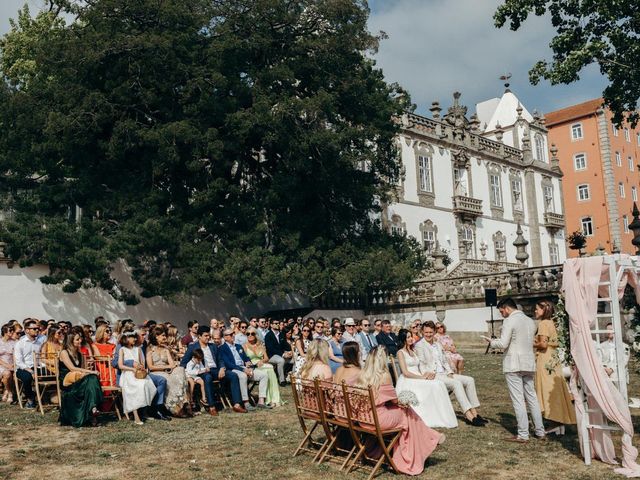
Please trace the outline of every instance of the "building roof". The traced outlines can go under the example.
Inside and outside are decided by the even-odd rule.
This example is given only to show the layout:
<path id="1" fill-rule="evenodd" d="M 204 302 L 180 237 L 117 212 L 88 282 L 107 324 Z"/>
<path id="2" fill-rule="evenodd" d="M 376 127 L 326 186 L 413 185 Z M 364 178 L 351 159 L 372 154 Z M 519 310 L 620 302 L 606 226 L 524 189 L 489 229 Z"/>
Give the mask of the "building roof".
<path id="1" fill-rule="evenodd" d="M 523 118 L 529 122 L 533 121 L 532 115 L 521 104 L 518 99 L 511 91 L 506 90 L 500 99 L 494 98 L 477 104 L 476 109 L 478 117 L 481 123 L 481 129 L 486 132 L 494 131 L 498 122 L 502 127 L 507 127 L 513 125 L 517 118 L 517 108 L 521 106 Z"/>
<path id="2" fill-rule="evenodd" d="M 547 127 L 557 124 L 577 119 L 594 114 L 599 108 L 603 106 L 603 98 L 597 98 L 575 105 L 574 105 L 558 110 L 545 114 L 546 122 Z"/>

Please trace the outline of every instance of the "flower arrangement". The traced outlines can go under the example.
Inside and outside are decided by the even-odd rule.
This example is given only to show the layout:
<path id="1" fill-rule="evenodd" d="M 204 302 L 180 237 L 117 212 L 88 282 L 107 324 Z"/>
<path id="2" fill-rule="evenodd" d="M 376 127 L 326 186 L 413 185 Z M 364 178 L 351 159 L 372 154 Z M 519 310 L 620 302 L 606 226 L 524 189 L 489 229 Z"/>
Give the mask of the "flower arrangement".
<path id="1" fill-rule="evenodd" d="M 414 392 L 408 390 L 404 390 L 398 394 L 398 403 L 403 406 L 409 407 L 410 406 L 415 406 L 419 405 L 419 401 L 417 397 Z"/>
<path id="2" fill-rule="evenodd" d="M 569 317 L 564 306 L 564 298 L 562 294 L 558 297 L 558 301 L 555 307 L 555 313 L 553 318 L 556 328 L 558 346 L 553 356 L 544 366 L 547 371 L 551 373 L 559 366 L 566 365 L 572 368 L 575 364 L 571 355 L 571 351 L 569 327 Z"/>

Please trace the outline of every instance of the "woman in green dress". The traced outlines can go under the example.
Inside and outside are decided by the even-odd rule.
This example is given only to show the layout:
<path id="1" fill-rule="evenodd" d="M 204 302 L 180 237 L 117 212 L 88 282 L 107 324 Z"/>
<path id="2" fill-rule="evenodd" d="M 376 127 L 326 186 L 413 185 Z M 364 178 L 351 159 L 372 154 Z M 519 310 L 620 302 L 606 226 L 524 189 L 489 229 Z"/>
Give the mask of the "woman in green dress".
<path id="1" fill-rule="evenodd" d="M 61 425 L 71 425 L 78 428 L 90 421 L 93 427 L 97 425 L 98 406 L 103 402 L 103 395 L 98 376 L 96 371 L 85 369 L 85 359 L 80 352 L 83 340 L 82 336 L 78 333 L 70 333 L 65 340 L 65 345 L 59 356 L 59 380 L 61 384 L 61 397 L 59 421 Z"/>
<path id="2" fill-rule="evenodd" d="M 281 403 L 278 380 L 275 372 L 273 366 L 268 362 L 268 358 L 264 344 L 258 340 L 257 331 L 254 327 L 247 328 L 247 341 L 243 347 L 247 355 L 256 368 L 266 372 L 268 375 L 268 386 L 265 401 L 268 405 L 275 406 L 279 406 Z"/>

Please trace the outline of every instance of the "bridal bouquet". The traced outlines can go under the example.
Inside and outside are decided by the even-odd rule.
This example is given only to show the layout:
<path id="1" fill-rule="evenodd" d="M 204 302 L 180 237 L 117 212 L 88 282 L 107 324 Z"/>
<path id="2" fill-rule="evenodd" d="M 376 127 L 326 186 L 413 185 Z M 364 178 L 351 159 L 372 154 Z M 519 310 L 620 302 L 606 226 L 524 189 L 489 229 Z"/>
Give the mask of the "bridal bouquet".
<path id="1" fill-rule="evenodd" d="M 410 406 L 416 406 L 420 403 L 418 399 L 414 392 L 407 390 L 398 393 L 398 403 L 403 406 L 409 407 Z"/>

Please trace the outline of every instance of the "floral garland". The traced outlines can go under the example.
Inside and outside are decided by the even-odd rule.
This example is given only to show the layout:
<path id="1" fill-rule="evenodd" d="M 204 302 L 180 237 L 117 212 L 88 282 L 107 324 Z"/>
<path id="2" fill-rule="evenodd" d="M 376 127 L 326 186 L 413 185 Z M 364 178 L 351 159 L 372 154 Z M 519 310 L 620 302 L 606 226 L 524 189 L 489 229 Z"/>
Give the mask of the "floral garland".
<path id="1" fill-rule="evenodd" d="M 569 317 L 564 305 L 564 296 L 560 294 L 555 308 L 555 312 L 553 319 L 556 327 L 558 347 L 549 361 L 544 366 L 547 371 L 551 374 L 559 366 L 565 366 L 574 367 L 575 363 L 572 357 L 571 352 L 569 325 Z"/>

